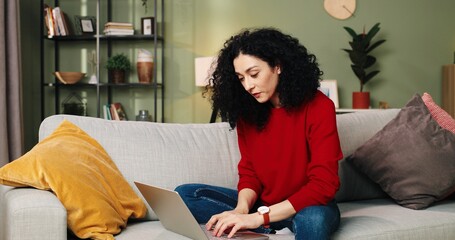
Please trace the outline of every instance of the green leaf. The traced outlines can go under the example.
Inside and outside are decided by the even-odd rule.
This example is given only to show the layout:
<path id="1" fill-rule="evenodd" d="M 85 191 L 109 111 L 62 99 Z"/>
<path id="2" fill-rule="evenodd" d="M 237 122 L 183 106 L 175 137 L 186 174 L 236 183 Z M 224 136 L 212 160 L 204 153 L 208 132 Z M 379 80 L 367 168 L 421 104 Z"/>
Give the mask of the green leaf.
<path id="1" fill-rule="evenodd" d="M 363 68 L 362 67 L 354 66 L 356 65 L 351 65 L 351 67 L 354 73 L 357 77 L 360 80 L 364 78 L 365 78 L 366 73 L 365 72 Z"/>
<path id="2" fill-rule="evenodd" d="M 350 34 L 352 38 L 354 38 L 358 35 L 357 34 L 352 28 L 348 27 L 344 27 L 345 30 Z"/>
<path id="3" fill-rule="evenodd" d="M 375 24 L 371 29 L 370 29 L 366 35 L 365 39 L 366 39 L 367 42 L 370 42 L 374 36 L 378 33 L 380 29 L 379 26 L 380 23 Z"/>
<path id="4" fill-rule="evenodd" d="M 359 66 L 363 66 L 367 60 L 367 55 L 361 52 L 351 51 L 353 52 L 349 53 L 349 56 L 353 64 Z"/>
<path id="5" fill-rule="evenodd" d="M 377 47 L 385 42 L 387 40 L 380 40 L 376 42 L 369 47 L 366 51 L 368 53 L 375 49 Z"/>
<path id="6" fill-rule="evenodd" d="M 364 47 L 362 42 L 360 41 L 351 41 L 353 42 L 349 42 L 349 43 L 351 47 L 354 51 L 364 51 Z"/>
<path id="7" fill-rule="evenodd" d="M 364 79 L 364 84 L 366 83 L 380 72 L 381 71 L 378 70 L 371 72 L 366 75 Z"/>
<path id="8" fill-rule="evenodd" d="M 376 60 L 376 58 L 372 56 L 367 56 L 365 61 L 364 68 L 366 69 L 370 67 L 375 64 Z"/>

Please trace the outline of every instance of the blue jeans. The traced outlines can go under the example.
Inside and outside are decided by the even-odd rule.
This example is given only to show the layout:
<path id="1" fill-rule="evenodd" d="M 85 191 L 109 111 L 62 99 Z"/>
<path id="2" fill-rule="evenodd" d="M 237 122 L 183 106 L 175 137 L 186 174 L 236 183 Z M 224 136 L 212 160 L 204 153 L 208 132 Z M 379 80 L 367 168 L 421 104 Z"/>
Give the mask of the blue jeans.
<path id="1" fill-rule="evenodd" d="M 326 205 L 314 206 L 310 206 L 303 209 L 296 213 L 293 217 L 280 221 L 271 223 L 269 228 L 260 227 L 252 230 L 261 233 L 273 233 L 278 230 L 288 227 L 295 235 L 295 239 L 299 240 L 303 239 L 308 240 L 314 239 L 317 240 L 330 239 L 330 235 L 338 228 L 340 221 L 340 213 L 336 202 L 332 201 Z M 202 184 L 184 184 L 175 189 L 182 198 L 196 219 L 200 223 L 205 223 L 214 215 L 225 211 L 232 210 L 236 207 L 238 195 L 236 190 Z M 262 205 L 259 200 L 252 208 L 250 212 L 256 212 L 256 209 Z"/>

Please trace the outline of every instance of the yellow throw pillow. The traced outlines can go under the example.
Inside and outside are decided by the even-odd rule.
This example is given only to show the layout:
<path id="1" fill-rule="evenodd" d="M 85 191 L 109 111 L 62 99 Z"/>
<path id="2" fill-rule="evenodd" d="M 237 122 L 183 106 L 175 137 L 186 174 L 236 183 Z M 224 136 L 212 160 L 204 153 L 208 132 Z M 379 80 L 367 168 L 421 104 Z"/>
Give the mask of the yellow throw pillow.
<path id="1" fill-rule="evenodd" d="M 24 187 L 29 186 L 45 190 L 52 190 L 67 209 L 68 227 L 80 238 L 107 239 L 114 239 L 113 235 L 119 233 L 125 227 L 129 217 L 139 218 L 144 217 L 147 210 L 142 200 L 136 194 L 120 172 L 112 160 L 100 144 L 86 133 L 71 122 L 64 120 L 53 133 L 20 158 L 0 168 L 0 184 L 18 187 Z"/>

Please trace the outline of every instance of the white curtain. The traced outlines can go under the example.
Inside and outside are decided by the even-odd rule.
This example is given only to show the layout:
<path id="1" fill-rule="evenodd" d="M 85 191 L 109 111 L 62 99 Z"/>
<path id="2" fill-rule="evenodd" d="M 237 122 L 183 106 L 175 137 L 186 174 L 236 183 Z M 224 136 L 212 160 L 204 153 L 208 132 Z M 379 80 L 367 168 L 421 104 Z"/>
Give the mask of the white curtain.
<path id="1" fill-rule="evenodd" d="M 21 61 L 20 56 L 19 1 L 15 0 L 0 0 L 0 167 L 9 162 L 17 158 L 23 154 L 23 129 L 22 110 Z"/>

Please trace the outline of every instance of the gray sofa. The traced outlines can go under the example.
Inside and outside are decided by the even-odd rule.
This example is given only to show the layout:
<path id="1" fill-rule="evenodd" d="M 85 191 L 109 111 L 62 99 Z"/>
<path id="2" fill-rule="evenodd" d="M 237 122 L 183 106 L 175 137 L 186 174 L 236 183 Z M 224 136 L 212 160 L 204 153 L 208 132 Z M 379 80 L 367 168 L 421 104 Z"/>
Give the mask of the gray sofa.
<path id="1" fill-rule="evenodd" d="M 137 190 L 132 181 L 148 183 L 171 189 L 182 183 L 199 182 L 235 188 L 238 178 L 236 169 L 239 158 L 236 131 L 231 130 L 226 123 L 202 124 L 171 124 L 140 122 L 112 121 L 95 118 L 64 115 L 55 115 L 42 121 L 38 137 L 42 139 L 51 133 L 59 124 L 65 118 L 79 126 L 100 143 L 112 158 L 126 179 Z M 455 239 L 455 200 L 446 200 L 438 203 L 424 210 L 412 210 L 399 206 L 392 200 L 374 183 L 343 159 L 340 163 L 341 188 L 336 196 L 342 215 L 340 229 L 333 235 L 333 239 L 414 239 Z M 51 192 L 26 188 L 15 188 L 0 186 L 0 240 L 45 239 L 68 239 L 65 208 Z M 343 152 L 346 157 L 378 131 L 398 113 L 399 109 L 390 109 L 337 115 L 337 123 Z M 164 229 L 150 208 L 146 218 L 140 221 L 130 221 L 127 227 L 115 239 L 188 239 Z M 270 239 L 294 239 L 293 234 L 270 235 Z"/>

